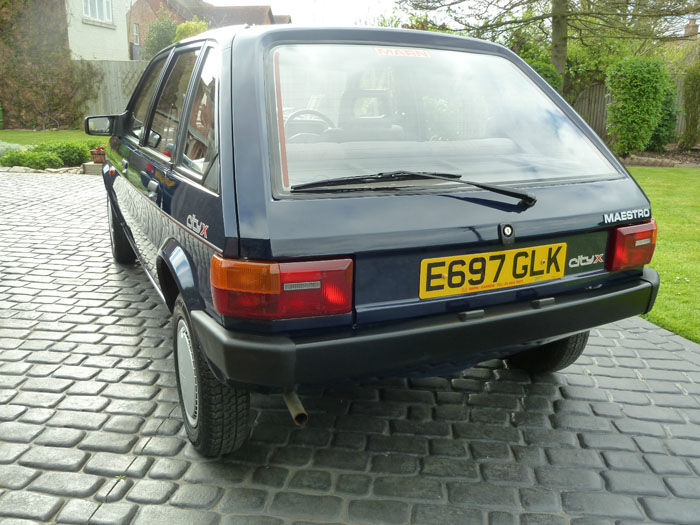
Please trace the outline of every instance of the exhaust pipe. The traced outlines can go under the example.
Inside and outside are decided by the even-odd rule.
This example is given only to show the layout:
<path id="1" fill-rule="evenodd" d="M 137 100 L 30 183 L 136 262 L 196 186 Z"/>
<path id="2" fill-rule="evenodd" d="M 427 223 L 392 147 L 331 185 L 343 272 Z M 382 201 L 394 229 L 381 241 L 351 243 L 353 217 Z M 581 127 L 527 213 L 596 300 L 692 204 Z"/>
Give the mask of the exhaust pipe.
<path id="1" fill-rule="evenodd" d="M 295 391 L 285 391 L 282 396 L 292 418 L 297 426 L 304 426 L 308 420 L 308 415 Z"/>

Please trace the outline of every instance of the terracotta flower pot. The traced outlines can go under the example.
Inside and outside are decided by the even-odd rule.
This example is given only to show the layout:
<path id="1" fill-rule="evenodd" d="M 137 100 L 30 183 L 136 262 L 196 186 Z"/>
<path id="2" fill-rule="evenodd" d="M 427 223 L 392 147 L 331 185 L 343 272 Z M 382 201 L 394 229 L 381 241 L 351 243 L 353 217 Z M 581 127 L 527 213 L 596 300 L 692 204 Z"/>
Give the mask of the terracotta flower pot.
<path id="1" fill-rule="evenodd" d="M 90 153 L 91 153 L 92 161 L 97 164 L 99 163 L 100 164 L 105 162 L 105 154 L 104 150 L 91 150 Z"/>

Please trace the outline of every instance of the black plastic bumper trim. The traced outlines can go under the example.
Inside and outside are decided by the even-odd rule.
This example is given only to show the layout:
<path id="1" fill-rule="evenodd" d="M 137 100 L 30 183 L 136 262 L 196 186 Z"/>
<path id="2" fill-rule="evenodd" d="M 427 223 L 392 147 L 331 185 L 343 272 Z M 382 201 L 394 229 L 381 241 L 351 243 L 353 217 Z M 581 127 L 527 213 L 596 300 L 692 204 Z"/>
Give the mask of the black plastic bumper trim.
<path id="1" fill-rule="evenodd" d="M 227 382 L 265 388 L 290 388 L 299 384 L 321 384 L 349 378 L 385 375 L 390 371 L 424 364 L 463 359 L 472 355 L 482 361 L 503 354 L 503 350 L 536 341 L 563 336 L 650 311 L 653 305 L 659 285 L 658 273 L 646 267 L 639 281 L 557 297 L 556 303 L 536 310 L 529 301 L 487 308 L 483 317 L 467 320 L 460 319 L 455 313 L 359 328 L 315 336 L 298 336 L 254 334 L 228 331 L 203 311 L 192 311 L 191 316 L 198 339 L 216 375 Z"/>

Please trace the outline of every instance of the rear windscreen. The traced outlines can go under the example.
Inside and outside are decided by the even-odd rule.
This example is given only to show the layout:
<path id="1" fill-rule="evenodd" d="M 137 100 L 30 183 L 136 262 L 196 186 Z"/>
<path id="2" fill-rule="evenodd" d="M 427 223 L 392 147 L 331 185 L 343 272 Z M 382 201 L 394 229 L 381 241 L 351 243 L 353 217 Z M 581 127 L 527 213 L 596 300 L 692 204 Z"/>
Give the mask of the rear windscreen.
<path id="1" fill-rule="evenodd" d="M 268 62 L 269 103 L 272 132 L 275 187 L 283 193 L 295 185 L 335 178 L 358 176 L 401 170 L 454 173 L 473 181 L 508 184 L 528 184 L 616 177 L 621 175 L 558 106 L 512 62 L 499 56 L 457 51 L 370 45 L 305 44 L 277 46 L 271 50 Z M 430 180 L 410 181 L 413 186 L 449 187 L 451 182 Z"/>

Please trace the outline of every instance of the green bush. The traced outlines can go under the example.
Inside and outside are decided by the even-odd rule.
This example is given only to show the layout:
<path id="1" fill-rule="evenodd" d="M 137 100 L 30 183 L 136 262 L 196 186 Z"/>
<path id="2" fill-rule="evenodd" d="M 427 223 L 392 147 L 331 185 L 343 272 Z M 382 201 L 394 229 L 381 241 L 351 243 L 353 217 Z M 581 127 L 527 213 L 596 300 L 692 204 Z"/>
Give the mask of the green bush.
<path id="1" fill-rule="evenodd" d="M 60 157 L 54 153 L 39 151 L 26 150 L 28 151 L 10 151 L 6 153 L 0 159 L 0 165 L 7 166 L 23 166 L 39 170 L 43 170 L 49 168 L 59 168 L 63 165 Z"/>
<path id="2" fill-rule="evenodd" d="M 688 68 L 686 72 L 682 87 L 683 97 L 683 105 L 685 116 L 685 130 L 681 138 L 679 146 L 685 149 L 689 149 L 695 146 L 700 136 L 700 62 L 697 62 Z"/>
<path id="3" fill-rule="evenodd" d="M 613 147 L 617 154 L 625 156 L 633 152 L 643 150 L 649 142 L 662 117 L 662 109 L 665 93 L 665 87 L 669 82 L 667 70 L 660 60 L 635 57 L 622 60 L 614 64 L 607 70 L 606 83 L 613 100 L 608 106 L 608 117 L 607 126 L 613 142 Z"/>
<path id="4" fill-rule="evenodd" d="M 652 134 L 650 141 L 646 148 L 647 151 L 660 152 L 665 152 L 665 145 L 674 141 L 676 137 L 676 130 L 677 118 L 679 111 L 676 101 L 677 93 L 674 84 L 669 82 L 664 89 L 664 98 L 662 104 L 662 112 L 660 121 L 656 128 Z"/>
<path id="5" fill-rule="evenodd" d="M 184 22 L 176 26 L 176 33 L 173 42 L 177 42 L 190 37 L 195 36 L 208 30 L 210 26 L 209 22 L 205 20 L 201 20 L 200 21 L 196 14 L 192 19 Z"/>
<path id="6" fill-rule="evenodd" d="M 35 146 L 31 151 L 54 153 L 61 159 L 63 166 L 78 166 L 89 161 L 91 157 L 88 147 L 85 142 L 47 142 Z"/>
<path id="7" fill-rule="evenodd" d="M 561 89 L 563 82 L 563 78 L 556 70 L 553 64 L 540 61 L 533 61 L 528 64 L 545 80 L 549 83 L 551 87 L 557 91 Z"/>
<path id="8" fill-rule="evenodd" d="M 4 125 L 3 110 L 1 103 L 0 105 L 0 130 L 4 129 Z"/>

